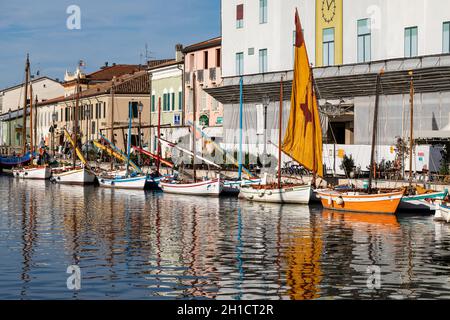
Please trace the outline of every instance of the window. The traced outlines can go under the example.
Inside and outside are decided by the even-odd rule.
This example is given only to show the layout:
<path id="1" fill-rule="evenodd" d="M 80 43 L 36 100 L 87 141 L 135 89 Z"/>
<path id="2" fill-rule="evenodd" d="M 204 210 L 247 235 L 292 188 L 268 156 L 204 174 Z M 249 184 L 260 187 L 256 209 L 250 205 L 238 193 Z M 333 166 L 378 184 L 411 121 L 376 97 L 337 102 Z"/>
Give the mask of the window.
<path id="1" fill-rule="evenodd" d="M 405 57 L 414 57 L 418 55 L 418 28 L 416 27 L 408 27 L 410 28 L 405 28 Z"/>
<path id="2" fill-rule="evenodd" d="M 183 98 L 182 91 L 179 91 L 178 96 L 178 110 L 182 111 L 180 110 L 182 110 Z"/>
<path id="3" fill-rule="evenodd" d="M 180 125 L 181 123 L 181 118 L 179 114 L 175 114 L 174 117 L 174 125 Z"/>
<path id="4" fill-rule="evenodd" d="M 155 94 L 152 95 L 151 106 L 152 106 L 151 109 L 152 112 L 155 112 Z"/>
<path id="5" fill-rule="evenodd" d="M 244 69 L 244 56 L 243 52 L 239 52 L 241 53 L 236 53 L 236 74 L 239 75 L 243 75 Z"/>
<path id="6" fill-rule="evenodd" d="M 239 30 L 239 28 L 243 28 L 244 22 L 244 5 L 242 4 L 238 4 L 236 8 L 236 26 Z"/>
<path id="7" fill-rule="evenodd" d="M 96 130 L 96 125 L 95 121 L 92 121 L 91 125 L 92 127 L 91 133 L 93 136 L 96 132 L 95 128 Z"/>
<path id="8" fill-rule="evenodd" d="M 260 24 L 264 24 L 267 23 L 267 0 L 260 0 Z"/>
<path id="9" fill-rule="evenodd" d="M 221 67 L 221 49 L 216 49 L 216 67 L 219 67 L 217 68 Z"/>
<path id="10" fill-rule="evenodd" d="M 175 94 L 173 91 L 171 94 L 171 101 L 172 111 L 176 110 L 175 109 Z"/>
<path id="11" fill-rule="evenodd" d="M 358 37 L 358 61 L 359 63 L 363 62 L 367 62 L 371 60 L 371 36 L 370 23 L 370 19 L 362 19 L 357 21 Z"/>
<path id="12" fill-rule="evenodd" d="M 334 38 L 334 28 L 328 28 L 323 30 L 323 66 L 327 66 L 334 65 L 334 53 L 335 49 Z"/>
<path id="13" fill-rule="evenodd" d="M 450 22 L 445 22 L 443 25 L 443 53 L 450 53 Z"/>
<path id="14" fill-rule="evenodd" d="M 204 69 L 208 69 L 209 64 L 208 57 L 209 57 L 208 55 L 208 51 L 204 51 Z"/>
<path id="15" fill-rule="evenodd" d="M 267 49 L 263 49 L 259 50 L 259 72 L 262 73 L 266 73 L 268 70 L 267 53 Z"/>
<path id="16" fill-rule="evenodd" d="M 132 118 L 138 118 L 138 102 L 131 102 L 131 106 Z"/>

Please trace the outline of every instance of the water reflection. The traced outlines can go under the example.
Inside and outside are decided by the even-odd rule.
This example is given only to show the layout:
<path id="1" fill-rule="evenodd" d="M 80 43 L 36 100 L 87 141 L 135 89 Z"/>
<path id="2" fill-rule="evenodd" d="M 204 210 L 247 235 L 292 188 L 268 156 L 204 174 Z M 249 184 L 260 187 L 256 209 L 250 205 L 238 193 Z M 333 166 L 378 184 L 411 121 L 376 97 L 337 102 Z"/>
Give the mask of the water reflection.
<path id="1" fill-rule="evenodd" d="M 434 222 L 432 217 L 340 213 L 325 211 L 318 207 L 290 206 L 251 203 L 231 198 L 202 198 L 166 194 L 58 185 L 37 181 L 21 181 L 0 176 L 0 284 L 0 298 L 7 299 L 118 299 L 296 299 L 377 298 L 442 298 L 450 296 L 449 276 L 450 266 L 450 229 L 448 225 Z M 66 289 L 67 265 L 79 265 L 82 271 L 82 290 L 75 292 Z M 367 286 L 367 267 L 375 265 L 381 267 L 381 290 L 370 290 Z"/>

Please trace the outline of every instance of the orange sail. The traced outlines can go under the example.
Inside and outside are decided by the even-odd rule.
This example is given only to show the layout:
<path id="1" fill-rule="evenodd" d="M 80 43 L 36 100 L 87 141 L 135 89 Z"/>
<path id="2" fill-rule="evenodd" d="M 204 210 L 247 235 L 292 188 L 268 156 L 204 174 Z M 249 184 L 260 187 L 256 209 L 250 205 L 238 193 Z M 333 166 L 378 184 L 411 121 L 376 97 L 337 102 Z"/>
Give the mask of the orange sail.
<path id="1" fill-rule="evenodd" d="M 295 19 L 296 29 L 295 57 L 294 68 L 294 74 L 292 87 L 291 106 L 290 116 L 282 148 L 284 152 L 306 168 L 316 173 L 318 176 L 323 177 L 322 151 L 322 134 L 319 115 L 317 99 L 314 91 L 313 76 L 309 61 L 298 11 L 296 11 Z"/>

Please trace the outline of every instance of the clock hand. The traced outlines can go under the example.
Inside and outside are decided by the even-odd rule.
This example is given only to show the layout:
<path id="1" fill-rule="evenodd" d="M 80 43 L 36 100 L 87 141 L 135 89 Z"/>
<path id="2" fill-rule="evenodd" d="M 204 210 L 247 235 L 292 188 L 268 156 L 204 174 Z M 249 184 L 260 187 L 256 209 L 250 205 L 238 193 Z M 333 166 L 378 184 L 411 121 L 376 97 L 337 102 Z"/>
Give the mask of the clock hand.
<path id="1" fill-rule="evenodd" d="M 331 5 L 335 2 L 335 0 L 331 0 L 331 2 L 328 1 L 330 0 L 327 0 L 327 6 L 329 11 L 331 9 Z"/>

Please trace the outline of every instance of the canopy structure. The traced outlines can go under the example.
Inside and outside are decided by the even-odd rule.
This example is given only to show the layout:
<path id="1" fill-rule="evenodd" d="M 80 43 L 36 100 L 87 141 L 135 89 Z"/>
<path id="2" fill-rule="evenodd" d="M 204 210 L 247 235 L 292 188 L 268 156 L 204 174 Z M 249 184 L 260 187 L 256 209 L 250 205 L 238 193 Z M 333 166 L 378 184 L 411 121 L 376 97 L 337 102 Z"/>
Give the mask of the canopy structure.
<path id="1" fill-rule="evenodd" d="M 382 79 L 382 95 L 408 94 L 410 89 L 408 73 L 411 69 L 414 73 L 415 93 L 424 93 L 450 91 L 450 54 L 406 58 L 347 65 L 315 68 L 314 74 L 316 89 L 319 99 L 334 100 L 375 95 L 376 75 L 381 70 L 385 70 Z M 273 102 L 279 100 L 280 92 L 280 78 L 284 76 L 284 100 L 290 100 L 292 85 L 293 71 L 251 75 L 244 76 L 244 103 L 262 103 L 262 97 L 267 94 Z M 239 77 L 224 78 L 223 87 L 203 89 L 222 104 L 239 104 Z"/>

